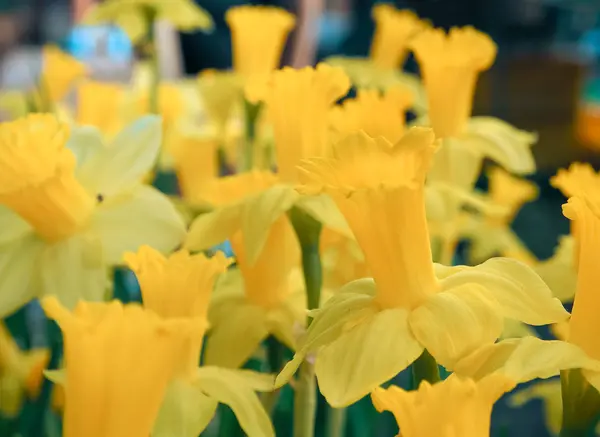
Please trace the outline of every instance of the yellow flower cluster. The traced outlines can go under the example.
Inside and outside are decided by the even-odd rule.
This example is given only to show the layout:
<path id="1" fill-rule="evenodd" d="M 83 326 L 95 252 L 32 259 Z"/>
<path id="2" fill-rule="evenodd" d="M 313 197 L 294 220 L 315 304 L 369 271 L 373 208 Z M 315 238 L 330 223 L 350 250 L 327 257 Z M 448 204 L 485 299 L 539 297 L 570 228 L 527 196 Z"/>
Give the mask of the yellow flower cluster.
<path id="1" fill-rule="evenodd" d="M 295 17 L 275 7 L 241 6 L 227 10 L 226 21 L 232 32 L 233 71 L 205 70 L 192 80 L 164 83 L 148 63 L 138 66 L 132 86 L 87 80 L 84 66 L 56 48 L 47 49 L 35 107 L 0 126 L 0 317 L 5 318 L 37 298 L 64 337 L 64 369 L 45 373 L 64 390 L 64 437 L 197 437 L 213 421 L 219 402 L 230 406 L 244 432 L 251 437 L 275 436 L 270 416 L 281 387 L 289 383 L 295 391 L 295 436 L 313 437 L 316 387 L 332 408 L 344 408 L 369 395 L 377 411 L 392 411 L 403 437 L 488 437 L 494 402 L 521 383 L 562 373 L 563 429 L 587 430 L 600 411 L 600 354 L 597 285 L 600 280 L 600 176 L 587 164 L 574 164 L 550 181 L 569 198 L 562 210 L 573 226 L 550 260 L 540 261 L 510 227 L 523 205 L 536 199 L 539 188 L 523 177 L 536 171 L 530 147 L 537 137 L 491 117 L 471 117 L 478 75 L 492 66 L 498 49 L 489 36 L 468 26 L 445 31 L 387 4 L 372 9 L 376 28 L 368 59 L 332 60 L 299 70 L 278 65 Z M 165 18 L 183 31 L 208 28 L 212 20 L 190 0 L 109 0 L 94 8 L 88 19 L 115 22 L 126 30 L 135 44 L 152 43 L 154 21 Z M 37 398 L 50 353 L 47 349 L 23 351 L 0 323 L 0 412 L 9 418 L 17 415 L 25 398 Z M 142 304 L 120 302 L 107 272 L 126 266 L 138 280 Z M 170 198 L 145 182 L 151 172 L 175 171 L 180 196 Z M 556 382 L 514 395 L 513 406 L 535 396 L 557 397 Z M 422 81 L 398 71 L 410 50 L 419 62 Z M 413 369 L 413 390 L 384 385 L 407 368 Z M 560 340 L 542 341 L 531 326 L 551 325 Z M 456 265 L 457 244 L 469 240 L 468 265 Z M 474 189 L 483 169 L 490 185 L 486 193 Z M 240 369 L 251 360 L 260 360 L 262 373 Z M 227 242 L 232 246 L 232 259 L 214 247 Z M 78 93 L 75 106 L 64 102 L 71 88 Z M 347 98 L 352 82 L 359 87 L 355 98 Z M 420 114 L 415 122 L 407 122 L 409 110 Z M 452 374 L 442 381 L 440 365 Z M 573 300 L 571 315 L 562 304 Z"/>

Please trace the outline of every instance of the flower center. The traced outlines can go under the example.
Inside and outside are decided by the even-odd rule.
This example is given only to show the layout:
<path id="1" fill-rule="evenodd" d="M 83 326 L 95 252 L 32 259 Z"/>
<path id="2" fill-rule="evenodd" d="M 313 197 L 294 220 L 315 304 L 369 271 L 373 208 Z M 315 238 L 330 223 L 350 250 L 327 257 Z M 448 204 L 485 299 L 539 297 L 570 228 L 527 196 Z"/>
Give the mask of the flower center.
<path id="1" fill-rule="evenodd" d="M 59 241 L 72 235 L 85 224 L 95 205 L 95 199 L 87 193 L 74 176 L 76 161 L 74 155 L 65 146 L 69 133 L 68 127 L 49 114 L 36 114 L 11 122 L 0 124 L 0 202 L 17 213 L 32 226 L 40 237 L 49 242 Z"/>

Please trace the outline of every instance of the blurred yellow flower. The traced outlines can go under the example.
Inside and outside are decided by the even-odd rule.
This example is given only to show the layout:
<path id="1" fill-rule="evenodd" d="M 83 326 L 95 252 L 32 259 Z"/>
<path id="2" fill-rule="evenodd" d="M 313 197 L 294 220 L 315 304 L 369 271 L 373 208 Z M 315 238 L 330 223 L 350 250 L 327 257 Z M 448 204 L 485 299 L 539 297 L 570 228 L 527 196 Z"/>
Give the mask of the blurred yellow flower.
<path id="1" fill-rule="evenodd" d="M 17 416 L 21 410 L 25 396 L 33 399 L 38 396 L 43 378 L 43 372 L 51 355 L 47 349 L 36 349 L 28 351 L 22 351 L 17 345 L 5 325 L 0 321 L 0 400 L 0 412 L 4 417 L 13 418 Z"/>
<path id="2" fill-rule="evenodd" d="M 477 381 L 452 374 L 445 380 L 432 385 L 424 380 L 416 391 L 406 391 L 396 386 L 391 386 L 387 389 L 377 388 L 371 395 L 373 404 L 378 411 L 388 411 L 392 412 L 401 430 L 402 437 L 453 437 L 457 436 L 468 437 L 484 437 L 490 435 L 491 417 L 493 405 L 503 394 L 512 390 L 516 384 L 503 376 L 494 374 Z"/>
<path id="3" fill-rule="evenodd" d="M 167 83 L 161 83 L 158 88 L 158 113 L 162 118 L 165 131 L 167 131 L 177 123 L 178 119 L 184 115 L 186 110 L 186 106 L 182 95 L 182 91 L 175 84 Z M 137 112 L 138 116 L 144 115 L 149 113 L 149 97 L 147 92 L 143 92 L 138 98 L 137 107 Z"/>
<path id="4" fill-rule="evenodd" d="M 123 126 L 123 107 L 125 95 L 125 90 L 120 84 L 114 83 L 110 83 L 87 80 L 79 85 L 77 89 L 77 102 L 75 118 L 76 123 L 80 125 L 89 125 L 97 127 L 104 134 L 110 138 L 120 130 Z"/>
<path id="5" fill-rule="evenodd" d="M 577 279 L 576 251 L 575 242 L 573 236 L 563 236 L 559 238 L 558 245 L 552 257 L 533 265 L 534 269 L 552 290 L 555 296 L 563 302 L 571 302 L 575 294 Z"/>
<path id="6" fill-rule="evenodd" d="M 600 174 L 596 173 L 593 167 L 588 163 L 572 163 L 568 169 L 559 169 L 556 175 L 550 178 L 550 184 L 561 191 L 563 195 L 567 197 L 578 196 L 587 192 L 590 188 L 595 189 L 600 187 Z"/>
<path id="7" fill-rule="evenodd" d="M 175 368 L 180 345 L 177 341 L 178 331 L 189 329 L 183 321 L 161 319 L 155 314 L 136 305 L 123 305 L 116 300 L 109 303 L 79 303 L 71 313 L 52 297 L 42 299 L 42 305 L 47 315 L 58 323 L 64 336 L 66 370 L 64 388 L 65 392 L 64 437 L 114 437 L 118 436 L 141 437 L 149 436 Z"/>
<path id="8" fill-rule="evenodd" d="M 239 367 L 247 361 L 265 338 L 272 334 L 289 347 L 295 348 L 294 325 L 303 326 L 305 321 L 305 296 L 301 277 L 293 273 L 299 265 L 300 255 L 299 244 L 284 210 L 262 221 L 262 208 L 279 208 L 281 201 L 286 209 L 290 207 L 284 191 L 282 196 L 277 194 L 271 199 L 252 205 L 253 201 L 276 187 L 277 178 L 272 173 L 255 171 L 217 179 L 207 186 L 203 196 L 205 200 L 216 207 L 219 212 L 201 215 L 192 226 L 186 246 L 196 250 L 203 249 L 213 244 L 204 237 L 218 232 L 222 240 L 229 239 L 237 262 L 237 269 L 229 271 L 218 284 L 210 307 L 209 318 L 211 329 L 207 343 L 205 362 L 210 365 L 229 367 Z M 251 242 L 259 236 L 256 227 L 263 228 L 264 238 L 260 243 L 259 249 L 250 256 L 256 245 Z M 202 230 L 197 226 L 206 218 L 215 225 Z M 238 214 L 244 217 L 242 223 L 236 223 Z"/>
<path id="9" fill-rule="evenodd" d="M 403 66 L 408 53 L 408 41 L 416 34 L 428 27 L 427 23 L 419 19 L 417 15 L 408 10 L 400 10 L 389 4 L 376 4 L 372 10 L 372 15 L 375 22 L 375 32 L 371 44 L 369 57 L 377 67 L 384 69 L 396 69 Z"/>
<path id="10" fill-rule="evenodd" d="M 84 23 L 91 24 L 113 22 L 126 32 L 133 44 L 139 44 L 147 34 L 151 24 L 150 20 L 167 20 L 177 29 L 186 32 L 198 30 L 210 30 L 214 26 L 212 18 L 205 10 L 201 8 L 192 0 L 107 0 L 90 9 L 84 19 Z"/>
<path id="11" fill-rule="evenodd" d="M 356 98 L 346 100 L 342 105 L 336 106 L 331 110 L 331 122 L 335 137 L 341 139 L 349 134 L 363 130 L 372 137 L 382 136 L 391 142 L 397 142 L 405 131 L 406 110 L 410 107 L 413 100 L 413 95 L 410 90 L 402 86 L 398 85 L 388 88 L 383 94 L 376 90 L 359 90 Z"/>
<path id="12" fill-rule="evenodd" d="M 265 76 L 279 67 L 281 56 L 289 33 L 295 25 L 295 17 L 284 9 L 276 7 L 243 5 L 229 8 L 225 15 L 225 19 L 230 29 L 232 36 L 233 66 L 234 71 L 246 79 Z"/>
<path id="13" fill-rule="evenodd" d="M 333 290 L 337 290 L 344 285 L 352 281 L 370 276 L 369 269 L 359 245 L 354 238 L 348 236 L 328 228 L 324 228 L 321 233 L 320 240 L 320 251 L 323 270 L 323 287 Z"/>
<path id="14" fill-rule="evenodd" d="M 242 84 L 240 78 L 236 73 L 228 71 L 204 70 L 198 75 L 198 86 L 201 98 L 210 121 L 215 125 L 216 136 L 219 146 L 223 146 L 227 135 L 227 127 L 234 109 L 241 100 L 242 94 Z"/>
<path id="15" fill-rule="evenodd" d="M 470 27 L 454 28 L 446 35 L 442 29 L 426 29 L 414 37 L 409 43 L 410 48 L 414 51 L 420 66 L 423 79 L 427 90 L 428 98 L 429 118 L 437 137 L 442 138 L 459 136 L 467 127 L 467 122 L 471 115 L 472 105 L 478 74 L 491 66 L 496 56 L 497 47 L 489 36 Z"/>
<path id="16" fill-rule="evenodd" d="M 217 140 L 211 137 L 200 137 L 191 135 L 187 135 L 177 132 L 172 135 L 168 143 L 168 150 L 174 161 L 174 166 L 182 196 L 188 202 L 195 205 L 201 204 L 203 200 L 203 193 L 207 184 L 218 176 L 219 172 L 217 145 Z"/>
<path id="17" fill-rule="evenodd" d="M 172 250 L 185 235 L 184 224 L 172 205 L 164 195 L 140 182 L 156 158 L 160 141 L 160 120 L 155 117 L 146 117 L 126 128 L 109 146 L 105 145 L 99 131 L 93 127 L 75 128 L 70 134 L 68 126 L 49 114 L 35 114 L 15 121 L 0 124 L 0 281 L 0 317 L 9 314 L 33 298 L 50 292 L 59 294 L 63 303 L 72 306 L 80 299 L 104 300 L 107 267 L 121 262 L 123 251 L 136 249 L 142 244 L 148 243 L 163 251 Z"/>
<path id="18" fill-rule="evenodd" d="M 537 263 L 537 259 L 520 239 L 512 230 L 510 226 L 514 218 L 523 205 L 536 199 L 538 195 L 538 187 L 533 183 L 513 175 L 498 166 L 494 166 L 488 172 L 489 187 L 488 200 L 495 206 L 505 211 L 501 214 L 491 214 L 469 215 L 462 230 L 461 234 L 472 242 L 469 253 L 472 261 L 480 262 L 497 255 L 512 257 L 532 266 Z"/>
<path id="19" fill-rule="evenodd" d="M 202 342 L 207 326 L 208 304 L 217 276 L 225 271 L 230 262 L 225 257 L 222 252 L 218 252 L 215 256 L 209 259 L 203 254 L 191 255 L 185 250 L 178 251 L 167 258 L 158 251 L 148 246 L 142 246 L 136 253 L 127 252 L 124 256 L 125 261 L 135 274 L 139 282 L 145 309 L 146 307 L 165 319 L 188 319 L 193 322 L 193 331 L 184 334 L 184 358 L 181 364 L 181 376 L 193 375 L 199 364 Z"/>
<path id="20" fill-rule="evenodd" d="M 442 365 L 451 369 L 457 360 L 484 345 L 495 342 L 502 332 L 504 317 L 510 317 L 536 326 L 568 319 L 568 314 L 537 275 L 523 264 L 509 258 L 495 258 L 475 267 L 433 265 L 425 211 L 424 181 L 430 162 L 436 149 L 432 129 L 412 128 L 395 146 L 382 138 L 372 139 L 363 133 L 353 134 L 335 146 L 332 158 L 309 159 L 301 166 L 306 179 L 301 191 L 308 193 L 325 192 L 331 196 L 346 219 L 363 251 L 373 277 L 352 282 L 313 313 L 313 321 L 295 356 L 278 377 L 278 386 L 288 380 L 308 353 L 316 354 L 315 369 L 321 391 L 331 405 L 338 407 L 351 404 L 407 367 L 426 350 Z"/>
<path id="21" fill-rule="evenodd" d="M 350 81 L 342 69 L 319 63 L 316 68 L 308 67 L 298 70 L 286 67 L 273 73 L 268 81 L 256 81 L 246 87 L 246 97 L 253 102 L 264 101 L 269 119 L 273 126 L 278 169 L 278 174 L 282 182 L 293 183 L 297 181 L 298 172 L 296 167 L 301 159 L 326 156 L 329 148 L 329 113 L 333 104 L 347 93 L 350 87 Z M 294 124 L 288 121 L 294 119 Z"/>
<path id="22" fill-rule="evenodd" d="M 50 101 L 45 103 L 51 103 L 61 101 L 77 81 L 87 75 L 87 69 L 85 65 L 59 49 L 58 47 L 50 45 L 43 48 L 42 53 L 42 71 L 40 79 L 40 97 L 43 101 L 47 97 Z"/>
<path id="23" fill-rule="evenodd" d="M 509 406 L 516 408 L 520 408 L 533 399 L 541 399 L 543 403 L 543 409 L 545 421 L 549 431 L 554 436 L 558 436 L 561 428 L 563 411 L 561 393 L 561 383 L 559 379 L 550 379 L 552 380 L 539 381 L 509 396 L 507 402 Z"/>

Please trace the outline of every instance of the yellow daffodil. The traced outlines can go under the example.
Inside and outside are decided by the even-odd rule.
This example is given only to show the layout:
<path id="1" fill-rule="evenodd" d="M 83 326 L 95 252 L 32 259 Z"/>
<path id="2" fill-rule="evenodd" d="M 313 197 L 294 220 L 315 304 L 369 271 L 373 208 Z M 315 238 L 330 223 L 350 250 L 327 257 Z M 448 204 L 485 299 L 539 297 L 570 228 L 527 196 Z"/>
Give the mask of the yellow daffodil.
<path id="1" fill-rule="evenodd" d="M 169 387 L 152 434 L 155 437 L 172 436 L 178 428 L 180 437 L 196 437 L 203 431 L 215 414 L 218 403 L 223 402 L 232 408 L 246 434 L 253 437 L 274 436 L 273 428 L 254 391 L 269 391 L 272 386 L 272 377 L 247 371 L 234 371 L 207 366 L 198 367 L 204 334 L 208 325 L 207 320 L 208 306 L 217 276 L 225 271 L 230 262 L 220 251 L 210 259 L 202 254 L 191 255 L 185 250 L 178 251 L 167 258 L 152 248 L 144 246 L 136 253 L 127 253 L 124 258 L 138 279 L 145 307 L 166 320 L 185 320 L 189 322 L 189 329 L 178 333 L 183 346 L 181 359 L 176 363 L 175 376 Z"/>
<path id="2" fill-rule="evenodd" d="M 194 331 L 186 335 L 186 359 L 183 363 L 183 373 L 192 374 L 198 366 L 204 333 L 207 327 L 207 314 L 210 297 L 217 276 L 225 271 L 229 263 L 222 252 L 218 252 L 213 258 L 207 259 L 205 255 L 199 254 L 191 256 L 185 249 L 176 252 L 167 258 L 158 251 L 148 246 L 142 246 L 137 253 L 128 252 L 124 256 L 126 263 L 134 272 L 140 285 L 144 306 L 165 319 L 191 319 L 194 323 Z"/>
<path id="3" fill-rule="evenodd" d="M 329 64 L 343 68 L 355 85 L 360 88 L 372 88 L 384 90 L 392 86 L 403 86 L 413 92 L 413 102 L 415 111 L 422 114 L 426 106 L 425 93 L 418 77 L 399 70 L 406 58 L 408 50 L 408 40 L 430 25 L 423 21 L 409 10 L 400 10 L 391 5 L 385 4 L 378 4 L 373 7 L 372 14 L 376 26 L 370 50 L 369 58 L 353 58 L 334 56 L 325 60 Z"/>
<path id="4" fill-rule="evenodd" d="M 485 437 L 490 435 L 491 417 L 493 405 L 503 394 L 512 390 L 516 384 L 501 375 L 492 375 L 477 381 L 452 374 L 444 381 L 431 385 L 424 380 L 416 391 L 406 391 L 396 386 L 392 386 L 387 389 L 378 388 L 370 395 L 377 411 L 388 411 L 392 412 L 401 430 L 402 437 L 453 437 L 457 436 L 470 437 Z"/>
<path id="5" fill-rule="evenodd" d="M 419 19 L 419 17 L 411 11 L 407 10 L 400 10 L 389 4 L 378 4 L 373 7 L 372 11 L 372 15 L 375 22 L 375 32 L 372 41 L 369 55 L 372 62 L 377 66 L 381 68 L 390 70 L 400 68 L 404 63 L 408 53 L 408 42 L 412 37 L 428 27 L 427 23 Z"/>
<path id="6" fill-rule="evenodd" d="M 489 36 L 470 27 L 452 28 L 447 35 L 442 29 L 428 29 L 421 32 L 410 41 L 409 45 L 414 52 L 419 63 L 427 92 L 429 113 L 428 118 L 438 138 L 452 138 L 461 140 L 445 144 L 445 149 L 456 148 L 458 143 L 477 156 L 486 156 L 496 161 L 508 170 L 518 174 L 532 172 L 535 168 L 529 147 L 536 139 L 535 135 L 522 132 L 499 120 L 489 117 L 471 117 L 472 105 L 477 79 L 480 72 L 488 69 L 492 64 L 496 55 L 496 46 Z M 442 149 L 443 167 L 449 167 L 445 171 L 465 172 L 467 168 L 467 161 L 461 166 L 454 162 Z M 476 177 L 476 174 L 462 177 Z M 475 172 L 480 170 L 478 165 Z"/>
<path id="7" fill-rule="evenodd" d="M 279 67 L 281 56 L 289 33 L 295 25 L 295 17 L 283 9 L 276 7 L 243 5 L 229 8 L 225 15 L 225 19 L 231 31 L 232 36 L 233 70 L 245 79 L 265 76 Z"/>
<path id="8" fill-rule="evenodd" d="M 205 138 L 177 133 L 170 138 L 169 145 L 169 152 L 174 160 L 174 168 L 177 175 L 180 190 L 183 197 L 188 202 L 196 205 L 202 203 L 202 195 L 207 184 L 218 176 L 219 171 L 216 140 L 209 137 Z"/>
<path id="9" fill-rule="evenodd" d="M 260 199 L 261 194 L 274 185 L 277 180 L 273 173 L 256 171 L 218 179 L 208 186 L 204 193 L 204 199 L 217 207 L 217 211 L 230 211 L 224 215 L 209 213 L 201 215 L 192 226 L 186 245 L 195 250 L 210 247 L 210 227 L 199 233 L 198 222 L 207 219 L 219 228 L 222 241 L 229 237 L 236 259 L 238 268 L 227 273 L 216 289 L 209 313 L 211 329 L 207 344 L 205 359 L 206 363 L 227 367 L 239 367 L 249 359 L 263 340 L 271 334 L 275 336 L 284 344 L 291 348 L 295 346 L 294 325 L 303 326 L 305 321 L 305 297 L 301 279 L 293 272 L 299 265 L 299 244 L 287 217 L 282 211 L 265 222 L 258 222 L 264 214 L 259 208 L 279 208 L 279 201 L 289 208 L 286 200 L 279 196 L 274 197 L 269 204 L 259 201 L 252 205 L 253 199 Z M 252 241 L 258 236 L 254 229 L 259 226 L 264 229 L 264 238 L 256 255 L 252 259 L 248 248 L 254 249 Z M 234 216 L 241 215 L 248 225 Z M 227 215 L 229 223 L 220 221 Z"/>
<path id="10" fill-rule="evenodd" d="M 158 114 L 162 117 L 165 131 L 167 131 L 176 124 L 176 123 L 185 112 L 186 107 L 182 93 L 179 87 L 174 84 L 168 83 L 161 83 L 158 88 Z M 149 98 L 147 92 L 143 92 L 139 97 L 137 109 L 138 116 L 148 114 L 149 108 Z"/>
<path id="11" fill-rule="evenodd" d="M 87 72 L 86 66 L 71 56 L 65 53 L 55 46 L 44 46 L 42 53 L 42 71 L 40 81 L 40 97 L 51 99 L 48 103 L 57 102 L 63 99 L 67 93 L 73 86 L 77 80 L 81 79 L 86 76 Z"/>
<path id="12" fill-rule="evenodd" d="M 110 138 L 122 128 L 123 107 L 125 100 L 125 91 L 123 87 L 116 83 L 107 83 L 88 80 L 79 85 L 77 89 L 77 107 L 75 117 L 76 123 L 80 125 L 89 125 L 97 127 L 104 134 Z"/>
<path id="13" fill-rule="evenodd" d="M 579 256 L 577 287 L 571 318 L 566 329 L 560 324 L 557 333 L 562 336 L 562 331 L 566 332 L 566 342 L 560 341 L 545 342 L 532 337 L 527 337 L 517 340 L 507 340 L 491 346 L 485 346 L 459 361 L 455 367 L 456 372 L 477 378 L 490 373 L 502 373 L 510 377 L 517 383 L 528 381 L 535 378 L 546 378 L 558 374 L 561 370 L 582 369 L 584 380 L 568 390 L 576 389 L 577 394 L 583 394 L 589 385 L 600 389 L 600 349 L 596 340 L 596 327 L 599 323 L 595 314 L 599 302 L 595 291 L 599 273 L 595 262 L 598 251 L 598 241 L 600 233 L 599 199 L 596 192 L 592 190 L 581 197 L 572 197 L 563 207 L 564 215 L 576 222 Z"/>
<path id="14" fill-rule="evenodd" d="M 222 145 L 227 135 L 227 128 L 233 112 L 237 103 L 241 100 L 242 94 L 242 85 L 239 77 L 236 73 L 228 71 L 204 70 L 198 76 L 198 86 L 203 105 L 210 120 L 214 124 L 216 132 L 216 139 Z"/>
<path id="15" fill-rule="evenodd" d="M 38 396 L 43 378 L 43 372 L 50 357 L 49 351 L 45 349 L 36 349 L 29 351 L 23 351 L 18 347 L 7 328 L 0 321 L 0 400 L 0 414 L 6 417 L 15 418 L 19 413 L 25 397 L 34 398 Z"/>
<path id="16" fill-rule="evenodd" d="M 334 107 L 331 112 L 331 123 L 336 137 L 340 139 L 349 134 L 363 130 L 372 137 L 382 136 L 391 142 L 397 142 L 405 131 L 406 110 L 410 107 L 413 100 L 413 94 L 403 86 L 389 87 L 383 94 L 376 90 L 359 90 L 357 98 L 346 100 L 342 105 Z"/>
<path id="17" fill-rule="evenodd" d="M 587 192 L 591 188 L 596 189 L 594 188 L 600 187 L 600 174 L 596 173 L 592 166 L 587 163 L 572 163 L 568 169 L 559 169 L 556 175 L 550 179 L 550 184 L 561 191 L 564 196 L 568 197 L 577 196 Z"/>
<path id="18" fill-rule="evenodd" d="M 210 30 L 214 25 L 211 17 L 205 10 L 201 8 L 192 0 L 107 0 L 91 9 L 84 19 L 84 23 L 91 24 L 113 22 L 126 32 L 133 44 L 139 44 L 147 34 L 149 28 L 152 24 L 150 20 L 164 20 L 169 22 L 177 29 L 186 32 L 198 30 Z"/>
<path id="19" fill-rule="evenodd" d="M 523 264 L 509 258 L 495 258 L 475 267 L 433 265 L 425 211 L 424 184 L 427 170 L 436 148 L 432 129 L 412 128 L 395 146 L 381 138 L 373 139 L 362 133 L 352 135 L 336 145 L 332 158 L 307 159 L 302 167 L 306 182 L 301 191 L 309 193 L 325 192 L 331 196 L 346 219 L 363 251 L 373 277 L 350 283 L 312 314 L 313 320 L 295 356 L 278 377 L 278 386 L 289 379 L 307 354 L 315 353 L 315 370 L 321 391 L 331 405 L 338 407 L 351 404 L 410 365 L 426 350 L 442 365 L 451 369 L 457 360 L 486 344 L 493 343 L 502 333 L 504 316 L 537 325 L 566 320 L 569 315 L 537 275 Z"/>
<path id="20" fill-rule="evenodd" d="M 79 303 L 72 312 L 63 307 L 54 296 L 42 299 L 42 305 L 47 315 L 58 323 L 63 333 L 65 348 L 64 352 L 66 367 L 64 377 L 65 403 L 63 436 L 68 437 L 88 436 L 93 437 L 149 437 L 179 357 L 180 344 L 177 340 L 180 331 L 190 329 L 184 320 L 163 320 L 155 314 L 136 305 L 124 305 L 117 301 L 109 303 Z"/>
<path id="21" fill-rule="evenodd" d="M 355 239 L 342 234 L 329 228 L 322 229 L 320 240 L 320 251 L 323 270 L 323 283 L 324 287 L 332 290 L 337 290 L 344 285 L 352 281 L 370 276 L 368 267 L 365 261 L 364 256 L 358 244 Z"/>
<path id="22" fill-rule="evenodd" d="M 267 82 L 257 81 L 246 87 L 246 97 L 253 102 L 264 101 L 268 117 L 273 126 L 279 176 L 282 182 L 296 183 L 298 173 L 296 167 L 302 158 L 326 156 L 328 152 L 329 142 L 328 132 L 329 128 L 329 114 L 333 104 L 347 93 L 350 87 L 350 81 L 342 69 L 319 63 L 316 68 L 308 67 L 297 70 L 287 67 L 273 73 Z M 289 123 L 292 118 L 295 123 Z"/>
<path id="23" fill-rule="evenodd" d="M 9 314 L 33 298 L 49 293 L 57 293 L 64 304 L 72 307 L 79 299 L 102 300 L 105 294 L 107 267 L 121 262 L 123 252 L 136 249 L 146 242 L 163 251 L 171 250 L 180 243 L 185 233 L 184 224 L 167 198 L 152 188 L 142 185 L 140 181 L 156 159 L 160 141 L 160 120 L 155 117 L 146 117 L 128 127 L 108 146 L 104 144 L 100 132 L 93 128 L 75 128 L 71 134 L 68 127 L 49 114 L 37 114 L 12 122 L 0 124 L 0 264 L 0 316 Z"/>
<path id="24" fill-rule="evenodd" d="M 489 188 L 489 201 L 498 208 L 502 208 L 505 212 L 500 215 L 470 215 L 462 234 L 471 241 L 470 256 L 473 261 L 482 261 L 497 255 L 512 257 L 532 266 L 537 262 L 537 258 L 531 253 L 527 247 L 513 231 L 510 226 L 517 213 L 524 204 L 537 198 L 538 192 L 537 186 L 533 183 L 510 174 L 500 167 L 495 166 L 488 172 Z"/>

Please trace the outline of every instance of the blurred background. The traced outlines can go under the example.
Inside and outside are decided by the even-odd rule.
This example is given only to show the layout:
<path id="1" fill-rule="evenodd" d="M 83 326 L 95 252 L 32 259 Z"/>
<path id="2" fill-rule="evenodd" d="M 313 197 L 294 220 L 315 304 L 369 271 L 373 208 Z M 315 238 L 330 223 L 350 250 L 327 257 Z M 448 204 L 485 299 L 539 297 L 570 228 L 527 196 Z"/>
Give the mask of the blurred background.
<path id="1" fill-rule="evenodd" d="M 513 223 L 515 230 L 538 257 L 544 259 L 552 255 L 559 235 L 568 234 L 569 226 L 559 207 L 565 200 L 557 190 L 549 186 L 548 179 L 559 169 L 574 161 L 590 162 L 598 168 L 600 161 L 600 0 L 406 0 L 387 3 L 412 9 L 435 25 L 445 27 L 471 25 L 490 34 L 500 47 L 495 66 L 480 77 L 474 113 L 496 116 L 520 128 L 539 133 L 539 142 L 533 147 L 539 171 L 531 177 L 540 187 L 540 199 L 525 206 Z M 223 15 L 229 7 L 244 3 L 280 5 L 298 15 L 299 23 L 286 48 L 283 63 L 295 66 L 309 65 L 334 54 L 366 56 L 374 27 L 370 12 L 375 0 L 274 0 L 262 2 L 244 2 L 240 0 L 196 0 L 213 15 L 217 26 L 211 34 L 178 34 L 166 25 L 158 26 L 159 48 L 163 77 L 172 79 L 195 74 L 206 68 L 229 68 L 231 61 L 230 36 Z M 96 79 L 126 79 L 131 75 L 135 54 L 126 36 L 116 27 L 78 26 L 77 21 L 95 0 L 0 0 L 0 90 L 28 88 L 34 84 L 41 67 L 40 47 L 48 43 L 55 43 L 89 65 Z M 494 436 L 548 436 L 541 416 L 541 402 L 534 401 L 522 410 L 511 410 L 501 404 L 495 411 Z M 414 60 L 409 59 L 406 69 L 417 72 Z M 352 435 L 364 436 L 350 425 Z M 482 178 L 478 185 L 485 188 L 486 181 Z"/>

